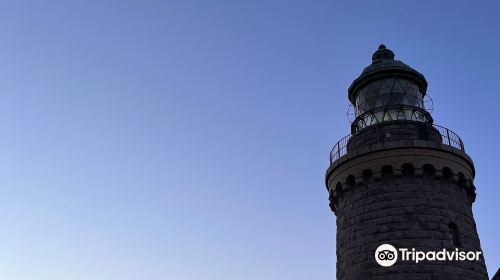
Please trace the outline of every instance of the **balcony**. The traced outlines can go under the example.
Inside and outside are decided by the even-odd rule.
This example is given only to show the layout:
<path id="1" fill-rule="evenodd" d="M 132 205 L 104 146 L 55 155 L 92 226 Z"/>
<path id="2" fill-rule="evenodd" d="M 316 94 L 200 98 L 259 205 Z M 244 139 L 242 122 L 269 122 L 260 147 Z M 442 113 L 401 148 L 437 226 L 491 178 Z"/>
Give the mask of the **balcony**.
<path id="1" fill-rule="evenodd" d="M 457 134 L 450 130 L 444 127 L 434 124 L 426 126 L 427 130 L 431 130 L 437 136 L 430 139 L 427 132 L 426 137 L 419 136 L 415 136 L 415 140 L 425 140 L 437 142 L 444 145 L 450 146 L 465 152 L 463 142 Z M 353 134 L 349 134 L 337 142 L 332 149 L 330 153 L 330 164 L 332 164 L 348 153 L 348 150 L 358 148 L 361 144 L 351 141 Z M 381 135 L 384 133 L 377 128 L 374 133 L 377 143 L 381 143 L 395 141 L 391 137 L 383 137 L 387 135 Z M 363 131 L 358 131 L 353 135 L 357 136 Z"/>

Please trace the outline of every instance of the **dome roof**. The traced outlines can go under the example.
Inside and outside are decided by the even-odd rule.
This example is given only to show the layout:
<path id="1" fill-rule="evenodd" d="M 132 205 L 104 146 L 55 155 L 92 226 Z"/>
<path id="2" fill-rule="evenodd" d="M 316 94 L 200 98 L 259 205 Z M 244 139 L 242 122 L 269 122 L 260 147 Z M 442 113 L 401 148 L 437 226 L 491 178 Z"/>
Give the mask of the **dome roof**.
<path id="1" fill-rule="evenodd" d="M 394 59 L 394 53 L 384 45 L 382 43 L 372 56 L 372 64 L 366 67 L 358 78 L 353 81 L 348 91 L 349 100 L 354 104 L 355 94 L 359 88 L 369 81 L 392 76 L 405 77 L 415 81 L 418 85 L 424 95 L 427 89 L 427 82 L 422 74 L 401 61 Z"/>

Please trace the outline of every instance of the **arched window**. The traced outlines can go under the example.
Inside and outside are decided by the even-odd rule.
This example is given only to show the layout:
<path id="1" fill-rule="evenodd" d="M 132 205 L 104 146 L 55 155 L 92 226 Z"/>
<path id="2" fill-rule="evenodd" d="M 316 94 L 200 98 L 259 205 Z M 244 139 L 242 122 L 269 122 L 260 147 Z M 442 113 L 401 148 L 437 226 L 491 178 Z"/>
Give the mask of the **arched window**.
<path id="1" fill-rule="evenodd" d="M 362 177 L 364 182 L 366 186 L 366 187 L 370 188 L 373 187 L 374 181 L 373 173 L 371 169 L 367 169 L 362 172 Z"/>
<path id="2" fill-rule="evenodd" d="M 381 171 L 382 177 L 385 182 L 387 182 L 391 179 L 392 179 L 394 173 L 393 172 L 392 166 L 386 165 L 382 167 Z"/>
<path id="3" fill-rule="evenodd" d="M 445 166 L 442 170 L 442 173 L 443 179 L 447 180 L 451 180 L 452 176 L 452 172 L 450 168 L 446 167 Z"/>
<path id="4" fill-rule="evenodd" d="M 424 180 L 433 180 L 433 179 L 435 175 L 435 169 L 433 165 L 429 164 L 424 164 L 423 167 L 423 174 Z"/>
<path id="5" fill-rule="evenodd" d="M 466 183 L 466 181 L 465 177 L 463 173 L 459 172 L 458 175 L 458 185 L 461 187 L 465 187 Z"/>

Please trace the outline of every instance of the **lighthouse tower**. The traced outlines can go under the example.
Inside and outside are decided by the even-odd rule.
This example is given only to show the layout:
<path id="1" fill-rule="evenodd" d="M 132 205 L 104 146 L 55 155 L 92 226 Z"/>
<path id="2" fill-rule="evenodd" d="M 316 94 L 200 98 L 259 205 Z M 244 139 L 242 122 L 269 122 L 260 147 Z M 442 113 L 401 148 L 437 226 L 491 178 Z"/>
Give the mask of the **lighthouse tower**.
<path id="1" fill-rule="evenodd" d="M 467 251 L 482 251 L 471 207 L 476 197 L 474 182 L 475 171 L 473 162 L 465 151 L 464 144 L 458 135 L 443 126 L 436 125 L 424 102 L 426 97 L 427 83 L 424 76 L 406 64 L 395 59 L 392 51 L 381 45 L 372 57 L 372 62 L 351 85 L 348 90 L 348 98 L 354 108 L 354 119 L 351 125 L 351 133 L 336 143 L 330 154 L 330 164 L 325 177 L 331 209 L 336 214 L 337 232 L 336 247 L 338 280 L 390 279 L 454 280 L 469 279 L 488 280 L 483 255 L 477 260 L 443 260 L 439 261 L 425 260 L 418 262 L 402 259 L 401 250 L 396 262 L 389 266 L 383 266 L 375 259 L 375 253 L 381 244 L 389 244 L 396 248 L 406 248 L 424 252 L 449 250 L 448 252 Z"/>

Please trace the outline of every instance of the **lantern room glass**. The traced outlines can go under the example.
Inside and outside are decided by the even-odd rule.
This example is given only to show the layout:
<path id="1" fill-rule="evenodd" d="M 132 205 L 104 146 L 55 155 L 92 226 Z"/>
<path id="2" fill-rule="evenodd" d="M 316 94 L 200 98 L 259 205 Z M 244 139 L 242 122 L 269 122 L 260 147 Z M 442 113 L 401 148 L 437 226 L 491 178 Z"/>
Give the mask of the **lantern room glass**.
<path id="1" fill-rule="evenodd" d="M 423 96 L 418 86 L 413 82 L 407 79 L 401 78 L 385 78 L 369 83 L 358 91 L 355 101 L 356 106 L 356 117 L 368 111 L 372 111 L 375 109 L 383 107 L 390 107 L 396 105 L 405 105 L 424 109 Z"/>

